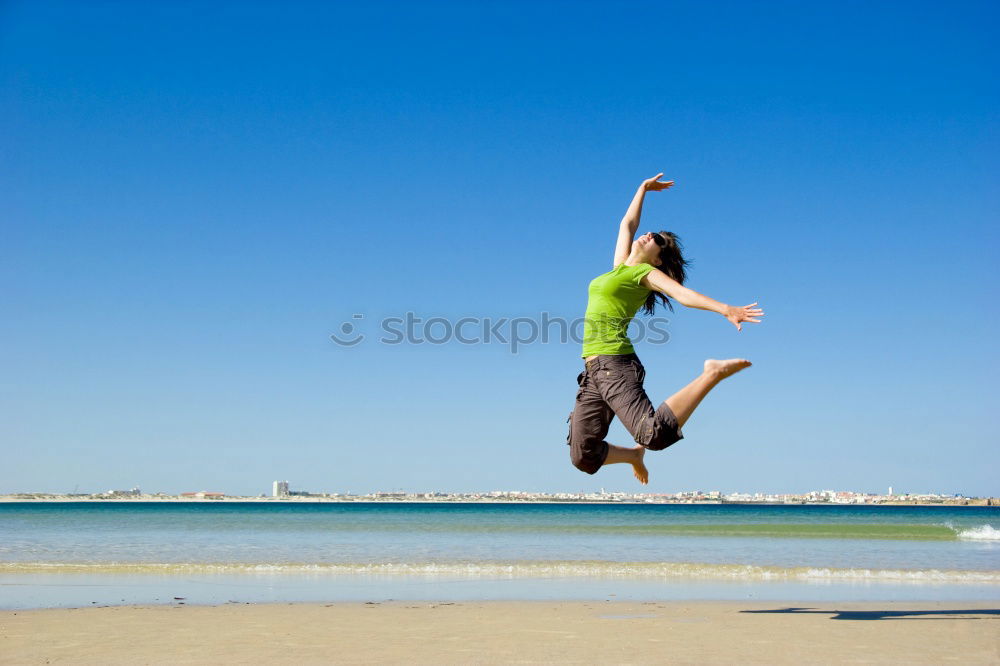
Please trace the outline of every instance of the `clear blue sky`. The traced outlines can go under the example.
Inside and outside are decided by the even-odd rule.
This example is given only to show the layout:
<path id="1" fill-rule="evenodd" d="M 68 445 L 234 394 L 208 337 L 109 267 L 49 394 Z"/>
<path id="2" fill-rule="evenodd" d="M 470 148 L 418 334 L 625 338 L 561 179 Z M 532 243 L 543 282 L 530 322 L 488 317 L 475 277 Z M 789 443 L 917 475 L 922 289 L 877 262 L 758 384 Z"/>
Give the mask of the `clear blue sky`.
<path id="1" fill-rule="evenodd" d="M 996 3 L 538 3 L 92 3 L 8 2 L 0 6 L 0 300 L 1 492 L 103 490 L 264 492 L 275 478 L 312 491 L 641 490 L 623 465 L 588 476 L 571 467 L 564 437 L 581 364 L 576 344 L 531 344 L 514 356 L 505 345 L 381 345 L 377 319 L 412 311 L 422 317 L 582 315 L 588 280 L 609 269 L 617 225 L 638 182 L 662 170 L 678 182 L 674 190 L 649 195 L 642 228 L 676 230 L 693 261 L 689 286 L 728 303 L 762 302 L 767 321 L 740 334 L 718 315 L 683 309 L 672 315 L 668 345 L 639 345 L 651 398 L 661 400 L 693 377 L 705 357 L 747 356 L 756 366 L 719 387 L 695 414 L 681 444 L 649 456 L 652 493 L 694 489 L 796 491 L 827 488 L 1000 495 L 997 402 L 998 100 Z M 348 350 L 328 339 L 355 313 L 370 339 Z M 616 423 L 609 440 L 627 445 L 629 435 Z"/>

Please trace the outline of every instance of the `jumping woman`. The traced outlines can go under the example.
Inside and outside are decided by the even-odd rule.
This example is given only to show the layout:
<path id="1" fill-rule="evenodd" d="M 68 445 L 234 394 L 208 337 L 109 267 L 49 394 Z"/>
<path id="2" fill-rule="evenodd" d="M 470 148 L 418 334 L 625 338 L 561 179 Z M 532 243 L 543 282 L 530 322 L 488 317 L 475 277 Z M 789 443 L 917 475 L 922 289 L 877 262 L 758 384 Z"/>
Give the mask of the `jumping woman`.
<path id="1" fill-rule="evenodd" d="M 683 438 L 681 429 L 701 401 L 720 381 L 750 366 L 746 359 L 705 360 L 702 374 L 657 407 L 653 406 L 643 388 L 645 372 L 627 335 L 629 323 L 641 306 L 646 314 L 652 314 L 657 300 L 672 310 L 671 299 L 687 307 L 711 311 L 722 315 L 740 331 L 744 322 L 759 323 L 763 311 L 754 303 L 740 307 L 726 305 L 683 286 L 687 266 L 678 237 L 670 232 L 646 233 L 635 239 L 646 192 L 666 190 L 674 181 L 660 181 L 661 174 L 644 181 L 637 191 L 620 225 L 612 270 L 591 280 L 585 320 L 582 356 L 585 360 L 585 370 L 576 378 L 579 386 L 574 409 L 570 415 L 568 440 L 573 465 L 590 475 L 606 464 L 629 463 L 640 483 L 648 483 L 648 472 L 643 460 L 646 450 L 662 450 Z M 619 447 L 604 441 L 611 422 L 616 415 L 638 443 L 634 448 Z"/>

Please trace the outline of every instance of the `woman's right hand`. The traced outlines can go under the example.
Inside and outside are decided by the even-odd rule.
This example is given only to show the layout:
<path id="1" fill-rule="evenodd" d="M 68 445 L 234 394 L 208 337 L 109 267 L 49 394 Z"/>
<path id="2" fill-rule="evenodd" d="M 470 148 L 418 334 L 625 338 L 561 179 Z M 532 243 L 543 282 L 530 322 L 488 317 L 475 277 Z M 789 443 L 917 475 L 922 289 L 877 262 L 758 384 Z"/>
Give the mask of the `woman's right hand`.
<path id="1" fill-rule="evenodd" d="M 723 314 L 729 321 L 735 325 L 738 331 L 742 331 L 742 323 L 746 322 L 753 323 L 760 323 L 760 319 L 764 314 L 762 309 L 755 306 L 759 304 L 756 302 L 742 307 L 736 306 L 727 306 Z"/>
<path id="2" fill-rule="evenodd" d="M 662 172 L 653 177 L 645 180 L 644 179 L 642 186 L 645 191 L 659 191 L 664 190 L 674 185 L 674 181 L 662 181 L 658 180 L 664 175 Z"/>

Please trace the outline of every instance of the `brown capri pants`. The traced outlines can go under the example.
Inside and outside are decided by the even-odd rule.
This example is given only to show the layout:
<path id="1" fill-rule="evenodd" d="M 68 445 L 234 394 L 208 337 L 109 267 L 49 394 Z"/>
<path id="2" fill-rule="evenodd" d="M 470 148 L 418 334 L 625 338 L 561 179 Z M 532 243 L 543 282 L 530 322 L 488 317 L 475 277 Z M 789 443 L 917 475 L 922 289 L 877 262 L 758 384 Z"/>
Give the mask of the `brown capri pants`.
<path id="1" fill-rule="evenodd" d="M 585 364 L 585 370 L 577 376 L 579 388 L 574 409 L 569 416 L 569 432 L 567 440 L 573 465 L 586 473 L 593 474 L 603 465 L 608 455 L 609 445 L 605 439 L 613 418 L 617 416 L 638 444 L 650 450 L 661 450 L 684 438 L 675 415 L 665 402 L 654 408 L 643 387 L 645 369 L 635 354 L 621 355 L 600 355 Z"/>

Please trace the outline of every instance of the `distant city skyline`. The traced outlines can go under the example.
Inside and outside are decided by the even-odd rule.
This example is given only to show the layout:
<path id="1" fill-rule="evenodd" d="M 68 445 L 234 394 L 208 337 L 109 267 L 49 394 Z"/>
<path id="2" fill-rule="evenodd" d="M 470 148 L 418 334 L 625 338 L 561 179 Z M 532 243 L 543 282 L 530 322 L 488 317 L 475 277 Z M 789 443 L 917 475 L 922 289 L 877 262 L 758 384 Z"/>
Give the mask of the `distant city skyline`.
<path id="1" fill-rule="evenodd" d="M 934 506 L 967 506 L 1000 507 L 1000 498 L 925 493 L 917 494 L 878 494 L 828 490 L 805 493 L 759 493 L 708 491 L 688 491 L 673 493 L 647 493 L 607 492 L 602 488 L 599 492 L 579 493 L 533 493 L 521 491 L 494 491 L 471 493 L 415 492 L 378 492 L 363 494 L 311 493 L 300 491 L 281 493 L 276 488 L 273 494 L 242 496 L 209 491 L 187 492 L 178 495 L 159 493 L 139 493 L 137 489 L 81 495 L 55 495 L 40 493 L 26 493 L 0 496 L 0 502 L 53 501 L 111 502 L 124 501 L 159 501 L 166 502 L 189 501 L 230 502 L 248 501 L 252 502 L 379 503 L 555 503 L 594 502 L 658 504 L 755 504 L 881 506 L 905 505 Z"/>
<path id="2" fill-rule="evenodd" d="M 177 497 L 182 496 L 206 499 L 225 497 L 231 499 L 248 498 L 295 499 L 333 497 L 388 497 L 397 496 L 411 498 L 437 496 L 444 497 L 483 496 L 541 496 L 561 497 L 590 495 L 595 493 L 537 492 L 518 490 L 482 490 L 458 493 L 435 490 L 378 490 L 360 493 L 340 492 L 295 488 L 286 480 L 274 480 L 271 484 L 270 491 L 247 495 L 221 492 L 217 489 L 171 493 L 160 491 L 143 492 L 138 486 L 125 490 L 112 489 L 90 493 L 65 493 L 66 496 L 93 496 L 102 495 L 120 498 L 137 498 L 155 496 Z M 608 491 L 603 487 L 595 494 L 604 495 L 623 495 L 639 497 L 673 497 L 678 499 L 684 496 L 697 497 L 703 499 L 727 499 L 731 501 L 765 501 L 769 499 L 810 498 L 814 500 L 822 498 L 833 501 L 880 498 L 886 499 L 916 497 L 981 499 L 977 496 L 959 493 L 921 492 L 897 492 L 890 486 L 885 494 L 869 491 L 824 489 L 798 493 L 790 492 L 770 492 L 738 490 L 730 491 L 695 489 L 668 492 L 628 491 Z M 60 495 L 57 493 L 29 492 L 15 494 Z M 0 493 L 0 497 L 16 493 Z"/>

